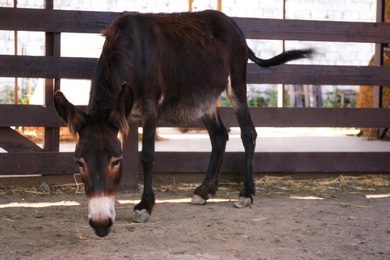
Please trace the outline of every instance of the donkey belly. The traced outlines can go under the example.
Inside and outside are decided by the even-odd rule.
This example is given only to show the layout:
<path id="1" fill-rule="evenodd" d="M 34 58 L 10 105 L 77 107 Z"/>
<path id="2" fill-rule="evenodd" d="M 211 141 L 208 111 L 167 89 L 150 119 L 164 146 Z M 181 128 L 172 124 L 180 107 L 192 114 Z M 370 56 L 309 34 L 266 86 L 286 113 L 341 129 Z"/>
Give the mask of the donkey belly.
<path id="1" fill-rule="evenodd" d="M 209 95 L 202 95 L 194 96 L 190 98 L 185 98 L 177 100 L 165 100 L 159 110 L 159 120 L 165 121 L 176 124 L 183 124 L 192 122 L 197 120 L 205 114 L 210 113 L 215 109 L 217 100 L 220 93 L 218 95 L 214 95 L 210 93 Z"/>
<path id="2" fill-rule="evenodd" d="M 190 123 L 197 120 L 207 113 L 211 113 L 215 110 L 217 101 L 221 93 L 225 90 L 226 86 L 220 86 L 212 89 L 212 91 L 200 88 L 195 93 L 187 92 L 185 94 L 178 92 L 168 92 L 160 97 L 160 101 L 157 107 L 157 113 L 158 121 L 162 122 L 167 122 L 175 124 L 183 124 Z M 131 116 L 133 120 L 145 120 L 145 114 L 141 103 L 137 99 L 133 105 L 131 112 Z"/>
<path id="3" fill-rule="evenodd" d="M 197 120 L 205 114 L 215 111 L 216 103 L 220 95 L 227 87 L 229 75 L 229 66 L 222 54 L 219 56 L 214 53 L 209 53 L 208 57 L 217 62 L 211 62 L 205 57 L 199 57 L 185 64 L 181 63 L 174 64 L 178 66 L 167 74 L 170 75 L 165 80 L 165 86 L 159 105 L 159 117 L 163 120 L 176 124 L 188 123 Z"/>

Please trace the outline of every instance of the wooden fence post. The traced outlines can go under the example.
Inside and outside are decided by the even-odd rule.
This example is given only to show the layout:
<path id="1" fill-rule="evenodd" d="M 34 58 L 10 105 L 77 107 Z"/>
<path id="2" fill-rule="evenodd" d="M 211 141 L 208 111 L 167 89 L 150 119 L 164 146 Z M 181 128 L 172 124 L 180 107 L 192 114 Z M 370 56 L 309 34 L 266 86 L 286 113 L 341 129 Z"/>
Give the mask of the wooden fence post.
<path id="1" fill-rule="evenodd" d="M 380 86 L 373 86 L 373 108 L 381 108 L 382 106 L 382 86 L 378 85 Z M 374 61 L 374 65 L 377 66 L 382 66 L 383 64 L 383 44 L 381 43 L 375 43 Z M 376 18 L 376 22 L 380 23 L 384 21 L 385 4 L 385 0 L 377 0 Z M 386 132 L 386 128 L 377 129 L 373 128 L 375 129 L 372 129 L 371 137 L 375 139 L 380 138 L 384 136 Z"/>
<path id="2" fill-rule="evenodd" d="M 44 128 L 43 147 L 44 151 L 59 151 L 59 144 L 60 140 L 59 135 L 59 128 L 46 127 Z M 60 33 L 45 32 L 45 44 L 46 56 L 51 56 L 60 57 Z M 45 103 L 46 107 L 54 106 L 54 100 L 53 102 L 54 92 L 60 88 L 60 79 L 50 79 L 46 78 L 45 81 Z M 54 6 L 53 4 L 53 0 L 46 0 L 45 5 L 46 9 L 52 10 Z"/>

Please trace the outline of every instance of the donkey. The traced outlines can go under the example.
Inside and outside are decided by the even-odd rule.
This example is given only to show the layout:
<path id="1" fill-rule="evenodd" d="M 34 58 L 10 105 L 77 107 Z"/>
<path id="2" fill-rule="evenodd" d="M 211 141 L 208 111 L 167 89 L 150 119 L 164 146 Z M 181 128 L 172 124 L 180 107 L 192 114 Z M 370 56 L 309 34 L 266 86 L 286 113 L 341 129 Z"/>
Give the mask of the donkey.
<path id="1" fill-rule="evenodd" d="M 255 189 L 252 173 L 252 165 L 257 134 L 248 111 L 246 95 L 246 71 L 248 58 L 262 67 L 274 66 L 293 60 L 308 57 L 312 53 L 311 49 L 287 51 L 267 60 L 256 57 L 253 51 L 247 46 L 244 34 L 232 19 L 220 12 L 210 10 L 193 13 L 151 14 L 121 14 L 102 32 L 106 38 L 92 82 L 87 114 L 70 103 L 60 91 L 55 92 L 54 101 L 57 112 L 67 124 L 74 135 L 78 135 L 78 142 L 75 151 L 74 158 L 79 167 L 89 206 L 89 223 L 97 235 L 102 237 L 108 234 L 115 218 L 115 195 L 122 173 L 122 148 L 117 134 L 127 135 L 129 128 L 127 119 L 131 115 L 132 119 L 142 121 L 143 131 L 141 159 L 144 177 L 144 189 L 140 203 L 134 206 L 135 221 L 140 222 L 146 221 L 150 216 L 156 199 L 152 188 L 152 171 L 154 160 L 156 125 L 161 121 L 177 124 L 185 124 L 201 118 L 209 134 L 212 146 L 211 156 L 205 177 L 201 185 L 195 189 L 192 204 L 205 204 L 210 195 L 216 194 L 228 133 L 216 109 L 216 102 L 221 93 L 226 90 L 241 130 L 241 137 L 245 151 L 245 163 L 243 167 L 243 184 L 236 207 L 242 208 L 252 204 Z"/>

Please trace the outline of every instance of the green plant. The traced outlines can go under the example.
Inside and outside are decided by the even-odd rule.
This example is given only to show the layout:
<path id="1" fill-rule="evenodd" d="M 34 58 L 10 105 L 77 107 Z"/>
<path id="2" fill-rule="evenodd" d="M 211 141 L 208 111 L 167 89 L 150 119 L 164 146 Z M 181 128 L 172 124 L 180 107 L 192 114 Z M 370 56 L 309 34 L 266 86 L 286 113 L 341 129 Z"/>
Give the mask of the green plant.
<path id="1" fill-rule="evenodd" d="M 1 88 L 0 93 L 0 100 L 1 100 L 3 104 L 10 104 L 14 103 L 14 87 L 9 85 L 5 85 Z"/>
<path id="2" fill-rule="evenodd" d="M 277 90 L 273 89 L 270 89 L 265 92 L 268 98 L 267 108 L 268 107 L 277 107 L 277 100 L 278 94 Z M 289 107 L 290 105 L 290 98 L 287 91 L 284 91 L 284 105 L 285 107 Z"/>
<path id="3" fill-rule="evenodd" d="M 335 85 L 334 87 L 334 91 L 328 91 L 324 94 L 326 94 L 326 97 L 324 101 L 323 102 L 323 107 L 340 107 L 341 105 L 341 101 L 339 93 L 339 91 Z"/>
<path id="4" fill-rule="evenodd" d="M 276 107 L 277 105 L 277 96 L 278 94 L 275 88 L 271 88 L 265 91 L 262 91 L 253 86 L 249 85 L 248 89 L 248 93 L 247 102 L 249 107 Z M 231 106 L 231 102 L 224 91 L 221 95 L 221 106 L 226 107 Z M 289 107 L 290 105 L 290 98 L 288 94 L 288 91 L 285 91 L 284 99 L 284 103 L 285 107 Z"/>
<path id="5" fill-rule="evenodd" d="M 32 94 L 37 84 L 37 81 L 33 79 L 28 79 L 28 82 L 22 80 L 22 83 L 20 87 L 19 85 L 18 92 L 18 100 L 17 104 L 29 104 L 31 99 Z M 14 86 L 8 85 L 2 85 L 4 86 L 0 86 L 0 102 L 4 104 L 14 104 L 15 94 Z M 29 85 L 29 89 L 28 91 L 26 85 L 28 84 Z"/>

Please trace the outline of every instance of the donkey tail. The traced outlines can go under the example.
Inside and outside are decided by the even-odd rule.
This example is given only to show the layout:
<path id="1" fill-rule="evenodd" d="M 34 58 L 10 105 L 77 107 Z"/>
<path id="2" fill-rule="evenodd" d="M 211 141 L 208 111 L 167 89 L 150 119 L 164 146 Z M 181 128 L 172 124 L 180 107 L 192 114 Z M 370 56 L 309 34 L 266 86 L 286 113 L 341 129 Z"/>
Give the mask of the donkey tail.
<path id="1" fill-rule="evenodd" d="M 279 65 L 285 63 L 289 61 L 295 60 L 303 58 L 309 58 L 314 54 L 314 50 L 312 49 L 308 49 L 296 50 L 286 51 L 272 58 L 265 60 L 258 58 L 251 49 L 247 45 L 248 54 L 248 58 L 254 62 L 258 65 L 262 67 L 267 67 Z M 243 42 L 247 42 L 244 34 L 240 28 L 237 24 L 233 19 L 229 18 L 232 24 L 241 38 Z"/>
<path id="2" fill-rule="evenodd" d="M 256 63 L 258 65 L 262 67 L 267 67 L 279 65 L 289 61 L 295 60 L 303 58 L 309 58 L 314 52 L 312 49 L 294 50 L 284 52 L 272 58 L 265 60 L 259 58 L 255 56 L 254 52 L 248 47 L 248 55 L 249 59 Z"/>

